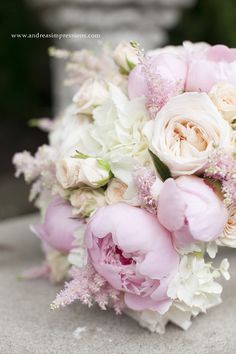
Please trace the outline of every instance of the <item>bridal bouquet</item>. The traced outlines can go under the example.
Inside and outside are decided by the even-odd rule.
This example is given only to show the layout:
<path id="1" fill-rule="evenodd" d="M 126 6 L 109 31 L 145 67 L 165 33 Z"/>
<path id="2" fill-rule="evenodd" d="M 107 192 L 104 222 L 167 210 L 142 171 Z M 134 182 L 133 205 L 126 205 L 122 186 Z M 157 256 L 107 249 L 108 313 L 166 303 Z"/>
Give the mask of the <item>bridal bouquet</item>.
<path id="1" fill-rule="evenodd" d="M 46 259 L 41 266 L 25 273 L 25 277 L 44 275 L 54 281 L 66 280 L 65 286 L 51 305 L 52 310 L 78 300 L 89 307 L 96 303 L 102 309 L 113 308 L 116 314 L 124 312 L 152 331 L 163 333 L 169 320 L 187 330 L 192 318 L 221 302 L 222 285 L 217 281 L 222 275 L 227 281 L 229 277 L 227 258 L 213 263 L 219 246 L 236 247 L 236 169 L 235 146 L 236 103 L 236 50 L 222 45 L 211 46 L 205 43 L 193 44 L 187 41 L 182 46 L 165 48 L 145 53 L 136 42 L 121 42 L 113 52 L 105 51 L 97 55 L 85 50 L 76 52 L 52 49 L 51 54 L 66 60 L 68 73 L 66 84 L 79 87 L 70 106 L 55 120 L 42 119 L 37 122 L 38 126 L 49 132 L 49 144 L 41 146 L 33 157 L 29 152 L 18 153 L 13 157 L 17 176 L 23 174 L 27 183 L 32 183 L 30 199 L 35 201 L 42 213 L 42 223 L 30 227 L 41 240 Z"/>

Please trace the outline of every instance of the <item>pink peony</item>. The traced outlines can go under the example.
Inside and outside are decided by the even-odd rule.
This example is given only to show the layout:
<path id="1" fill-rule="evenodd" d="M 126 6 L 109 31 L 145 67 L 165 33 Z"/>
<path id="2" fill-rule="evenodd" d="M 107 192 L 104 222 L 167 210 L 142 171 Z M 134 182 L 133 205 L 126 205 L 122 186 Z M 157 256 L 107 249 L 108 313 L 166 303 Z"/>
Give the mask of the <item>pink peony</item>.
<path id="1" fill-rule="evenodd" d="M 179 257 L 172 244 L 172 239 L 170 234 L 158 221 L 156 217 L 143 210 L 124 203 L 119 203 L 101 208 L 97 212 L 88 223 L 85 234 L 85 242 L 87 247 L 89 259 L 98 273 L 101 275 L 116 289 L 124 292 L 124 300 L 127 307 L 136 310 L 152 309 L 161 313 L 165 313 L 170 306 L 172 301 L 167 295 L 167 289 L 171 279 L 176 274 L 179 262 Z"/>
<path id="2" fill-rule="evenodd" d="M 176 54 L 172 53 L 165 52 L 153 56 L 148 60 L 150 73 L 148 73 L 157 83 L 160 82 L 161 86 L 165 86 L 165 82 L 168 89 L 171 86 L 171 90 L 177 93 L 183 92 L 185 84 L 187 72 L 187 65 L 184 59 Z M 147 74 L 141 63 L 132 70 L 129 76 L 128 83 L 128 91 L 130 99 L 143 96 L 148 96 Z"/>
<path id="3" fill-rule="evenodd" d="M 167 179 L 164 183 L 158 199 L 158 218 L 162 225 L 172 232 L 177 246 L 183 246 L 197 240 L 207 242 L 214 240 L 219 237 L 222 232 L 227 221 L 227 211 L 219 197 L 214 193 L 213 189 L 206 184 L 203 179 L 195 176 L 181 176 L 175 180 L 171 178 Z"/>
<path id="4" fill-rule="evenodd" d="M 43 224 L 38 224 L 31 227 L 32 230 L 41 240 L 54 249 L 64 252 L 69 252 L 72 246 L 74 239 L 73 233 L 81 226 L 81 220 L 75 219 L 72 218 L 72 210 L 71 206 L 59 197 L 55 197 L 48 207 L 45 215 Z"/>
<path id="5" fill-rule="evenodd" d="M 226 81 L 236 86 L 236 49 L 231 49 L 226 46 L 222 45 L 216 45 L 209 48 L 205 48 L 201 51 L 197 52 L 189 58 L 189 66 L 187 79 L 186 84 L 186 91 L 200 91 L 209 92 L 214 84 L 221 82 Z"/>

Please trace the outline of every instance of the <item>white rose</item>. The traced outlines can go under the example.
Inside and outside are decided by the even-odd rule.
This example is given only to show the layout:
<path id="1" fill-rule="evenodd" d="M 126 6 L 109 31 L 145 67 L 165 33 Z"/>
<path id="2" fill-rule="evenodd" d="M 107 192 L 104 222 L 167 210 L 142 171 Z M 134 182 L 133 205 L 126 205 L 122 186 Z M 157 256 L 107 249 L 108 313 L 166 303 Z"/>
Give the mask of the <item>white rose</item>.
<path id="1" fill-rule="evenodd" d="M 79 91 L 74 95 L 73 100 L 77 107 L 77 113 L 84 114 L 92 114 L 94 109 L 98 106 L 104 103 L 108 96 L 108 88 L 106 82 L 102 80 L 94 79 L 91 78 L 84 82 Z"/>
<path id="2" fill-rule="evenodd" d="M 220 237 L 220 238 L 217 239 L 217 244 L 221 246 L 225 246 L 229 247 L 236 248 L 236 203 L 233 203 L 229 208 L 228 212 L 229 216 L 223 232 Z"/>
<path id="3" fill-rule="evenodd" d="M 186 93 L 173 97 L 169 101 L 158 113 L 155 120 L 149 121 L 144 128 L 144 133 L 148 139 L 149 143 L 149 147 L 169 168 L 173 176 L 184 175 L 189 175 L 202 170 L 206 163 L 210 154 L 215 146 L 228 148 L 231 144 L 231 129 L 228 123 L 222 117 L 206 93 L 195 93 Z"/>
<path id="4" fill-rule="evenodd" d="M 81 181 L 80 176 L 80 164 L 79 160 L 71 157 L 70 157 L 59 160 L 56 165 L 56 177 L 61 186 L 65 189 L 70 188 L 72 188 L 78 186 Z"/>
<path id="5" fill-rule="evenodd" d="M 136 53 L 135 49 L 133 48 L 129 42 L 123 41 L 118 44 L 113 53 L 113 58 L 117 65 L 121 67 L 124 71 L 128 73 L 138 64 L 139 60 Z"/>
<path id="6" fill-rule="evenodd" d="M 58 181 L 64 189 L 77 187 L 84 184 L 92 187 L 97 188 L 101 186 L 106 184 L 109 180 L 110 176 L 110 170 L 109 166 L 105 161 L 94 158 L 79 158 L 69 157 L 58 161 L 56 168 L 56 176 Z"/>
<path id="7" fill-rule="evenodd" d="M 82 215 L 83 217 L 87 217 L 89 216 L 95 211 L 106 204 L 106 202 L 103 190 L 94 190 L 88 187 L 83 187 L 79 189 L 72 192 L 70 199 L 71 204 L 74 208 L 73 212 L 76 214 Z"/>
<path id="8" fill-rule="evenodd" d="M 236 120 L 236 87 L 228 83 L 219 83 L 215 85 L 214 85 L 209 93 L 209 95 L 215 105 L 222 114 L 225 120 L 227 120 L 230 124 L 235 118 Z"/>
<path id="9" fill-rule="evenodd" d="M 123 182 L 120 180 L 116 178 L 113 178 L 109 183 L 106 191 L 105 194 L 107 204 L 114 204 L 120 201 L 124 200 L 124 194 L 127 189 L 127 185 Z"/>

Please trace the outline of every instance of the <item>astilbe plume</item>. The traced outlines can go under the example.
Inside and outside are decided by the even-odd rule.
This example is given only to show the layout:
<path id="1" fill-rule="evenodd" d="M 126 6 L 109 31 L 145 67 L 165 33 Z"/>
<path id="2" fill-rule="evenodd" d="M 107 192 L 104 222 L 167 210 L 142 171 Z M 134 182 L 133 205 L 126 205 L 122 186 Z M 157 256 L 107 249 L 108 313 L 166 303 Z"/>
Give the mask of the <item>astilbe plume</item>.
<path id="1" fill-rule="evenodd" d="M 106 310 L 108 306 L 113 308 L 117 314 L 121 313 L 124 306 L 123 297 L 122 292 L 115 289 L 100 275 L 96 271 L 92 265 L 89 263 L 82 268 L 73 267 L 70 271 L 71 278 L 73 279 L 69 282 L 65 283 L 65 288 L 59 293 L 58 293 L 56 298 L 51 305 L 51 309 L 55 309 L 60 307 L 64 307 L 70 304 L 76 300 L 78 300 L 82 303 L 90 307 L 95 303 L 97 303 L 101 309 Z"/>
<path id="2" fill-rule="evenodd" d="M 134 181 L 138 191 L 138 197 L 141 204 L 141 207 L 145 209 L 149 212 L 156 215 L 157 213 L 157 200 L 154 199 L 151 194 L 151 188 L 154 183 L 156 180 L 156 176 L 154 172 L 149 168 L 145 167 L 137 167 L 134 173 Z"/>
<path id="3" fill-rule="evenodd" d="M 221 184 L 221 190 L 224 196 L 224 201 L 226 206 L 228 206 L 235 202 L 236 202 L 236 161 L 233 153 L 226 151 L 223 149 L 215 149 L 208 159 L 208 163 L 205 172 L 204 176 L 220 182 Z"/>
<path id="4" fill-rule="evenodd" d="M 109 80 L 113 81 L 112 78 L 116 72 L 118 72 L 116 67 L 113 61 L 111 53 L 108 48 L 102 47 L 101 53 L 97 55 L 93 52 L 85 49 L 77 51 L 72 51 L 57 49 L 52 46 L 49 50 L 49 54 L 54 57 L 60 59 L 66 60 L 65 69 L 66 67 L 67 76 L 64 82 L 65 85 L 82 85 L 87 79 L 99 77 L 105 79 L 109 78 Z"/>
<path id="5" fill-rule="evenodd" d="M 34 182 L 31 189 L 30 196 L 30 201 L 34 200 L 44 189 L 51 189 L 55 182 L 55 169 L 56 151 L 51 147 L 47 145 L 42 145 L 33 157 L 27 150 L 21 153 L 16 153 L 13 158 L 13 164 L 15 165 L 16 171 L 15 176 L 18 177 L 23 173 L 26 183 L 30 183 Z"/>
<path id="6" fill-rule="evenodd" d="M 168 80 L 155 72 L 153 72 L 151 57 L 145 55 L 144 49 L 140 48 L 139 44 L 135 42 L 131 42 L 131 45 L 136 49 L 139 60 L 140 65 L 142 66 L 142 70 L 144 74 L 146 79 L 147 87 L 148 92 L 146 98 L 146 107 L 152 120 L 155 119 L 156 115 L 161 108 L 168 102 L 170 98 L 180 93 L 180 83 L 176 83 L 175 81 Z"/>

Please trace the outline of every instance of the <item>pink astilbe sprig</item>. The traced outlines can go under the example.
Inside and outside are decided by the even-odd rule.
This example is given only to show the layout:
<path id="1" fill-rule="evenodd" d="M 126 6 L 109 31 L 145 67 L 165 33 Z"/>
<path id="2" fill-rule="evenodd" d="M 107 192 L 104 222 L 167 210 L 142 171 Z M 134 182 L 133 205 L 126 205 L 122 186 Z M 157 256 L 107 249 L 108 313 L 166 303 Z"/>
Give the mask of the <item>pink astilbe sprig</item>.
<path id="1" fill-rule="evenodd" d="M 78 268 L 74 267 L 70 270 L 70 274 L 73 279 L 69 282 L 65 283 L 65 288 L 58 294 L 56 298 L 51 305 L 51 309 L 55 309 L 60 307 L 64 307 L 70 304 L 76 300 L 78 300 L 82 303 L 90 307 L 94 304 L 97 303 L 101 309 L 106 310 L 108 306 L 113 308 L 117 314 L 121 313 L 124 306 L 123 297 L 122 292 L 115 289 L 101 276 L 97 273 L 93 266 L 89 262 L 84 268 Z"/>
<path id="2" fill-rule="evenodd" d="M 215 149 L 208 159 L 208 163 L 205 172 L 204 176 L 220 182 L 222 187 L 221 188 L 224 198 L 224 202 L 227 207 L 236 201 L 236 164 L 235 153 L 226 151 L 223 149 Z"/>
<path id="3" fill-rule="evenodd" d="M 142 71 L 145 76 L 147 87 L 146 103 L 146 107 L 152 120 L 155 119 L 156 115 L 161 108 L 168 102 L 170 98 L 176 95 L 180 92 L 180 82 L 179 84 L 174 81 L 168 80 L 155 72 L 154 71 L 152 65 L 152 58 L 146 55 L 144 49 L 140 47 L 140 45 L 136 42 L 131 42 L 131 44 L 136 50 L 137 55 L 139 60 L 139 63 L 142 67 Z"/>
<path id="4" fill-rule="evenodd" d="M 16 171 L 15 176 L 18 177 L 23 174 L 26 183 L 33 183 L 30 194 L 30 201 L 34 200 L 45 188 L 50 190 L 55 183 L 55 161 L 57 154 L 55 150 L 51 146 L 43 145 L 38 150 L 34 157 L 27 151 L 20 153 L 16 153 L 13 158 L 13 164 L 15 165 Z"/>
<path id="5" fill-rule="evenodd" d="M 141 207 L 145 209 L 149 212 L 156 215 L 157 213 L 157 200 L 152 197 L 151 192 L 151 188 L 154 183 L 156 180 L 156 176 L 154 172 L 149 168 L 145 167 L 138 167 L 135 169 L 134 176 L 134 181 L 138 191 L 138 197 L 141 204 Z"/>

